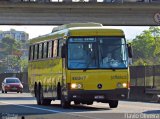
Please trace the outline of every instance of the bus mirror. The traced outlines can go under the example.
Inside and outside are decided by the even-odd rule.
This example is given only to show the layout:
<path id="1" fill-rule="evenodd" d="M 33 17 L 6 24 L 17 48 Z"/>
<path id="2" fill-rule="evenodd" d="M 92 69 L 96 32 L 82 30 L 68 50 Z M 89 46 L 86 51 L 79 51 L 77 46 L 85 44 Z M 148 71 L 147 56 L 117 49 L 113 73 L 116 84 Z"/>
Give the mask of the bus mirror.
<path id="1" fill-rule="evenodd" d="M 66 53 L 66 47 L 65 43 L 62 47 L 61 54 L 63 59 L 64 57 L 65 59 Z"/>
<path id="2" fill-rule="evenodd" d="M 128 52 L 129 59 L 130 58 L 132 58 L 133 52 L 131 44 L 127 44 Z"/>

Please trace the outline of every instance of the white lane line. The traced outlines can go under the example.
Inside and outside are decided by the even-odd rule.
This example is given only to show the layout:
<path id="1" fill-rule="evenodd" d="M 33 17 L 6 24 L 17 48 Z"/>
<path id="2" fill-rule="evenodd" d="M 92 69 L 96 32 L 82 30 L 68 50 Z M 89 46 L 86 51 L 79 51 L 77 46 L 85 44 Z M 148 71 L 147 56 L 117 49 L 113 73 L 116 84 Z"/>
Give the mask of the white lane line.
<path id="1" fill-rule="evenodd" d="M 46 111 L 54 113 L 61 113 L 62 111 L 53 110 L 47 109 L 36 107 L 28 106 L 20 104 L 15 104 L 2 101 L 0 101 L 2 103 L 12 105 L 23 107 L 35 109 L 40 110 Z"/>
<path id="2" fill-rule="evenodd" d="M 54 113 L 61 113 L 73 116 L 86 117 L 84 118 L 95 119 L 102 119 L 104 118 L 100 118 L 88 116 L 76 114 L 74 113 L 75 114 L 71 113 L 67 112 L 69 113 L 61 111 L 53 110 L 42 108 L 30 106 L 28 106 L 20 104 L 15 104 L 2 101 L 0 101 L 0 103 L 2 103 L 12 105 L 23 107 L 35 109 L 40 110 L 46 111 Z"/>

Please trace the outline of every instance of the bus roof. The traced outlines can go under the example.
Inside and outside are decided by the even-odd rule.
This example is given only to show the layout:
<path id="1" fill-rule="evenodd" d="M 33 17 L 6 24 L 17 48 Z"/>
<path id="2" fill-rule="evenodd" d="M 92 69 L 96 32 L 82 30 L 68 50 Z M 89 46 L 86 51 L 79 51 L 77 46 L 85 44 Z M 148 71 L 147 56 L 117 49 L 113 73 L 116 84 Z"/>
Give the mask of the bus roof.
<path id="1" fill-rule="evenodd" d="M 41 42 L 44 41 L 57 39 L 61 37 L 62 38 L 66 36 L 95 36 L 124 36 L 124 32 L 120 29 L 110 29 L 105 27 L 100 24 L 93 23 L 91 27 L 91 23 L 87 25 L 83 23 L 82 23 L 83 25 L 81 26 L 80 22 L 77 26 L 77 24 L 71 24 L 63 25 L 59 27 L 54 28 L 51 33 L 41 36 L 31 39 L 30 41 L 31 45 L 33 43 Z M 61 30 L 58 30 L 59 29 Z"/>

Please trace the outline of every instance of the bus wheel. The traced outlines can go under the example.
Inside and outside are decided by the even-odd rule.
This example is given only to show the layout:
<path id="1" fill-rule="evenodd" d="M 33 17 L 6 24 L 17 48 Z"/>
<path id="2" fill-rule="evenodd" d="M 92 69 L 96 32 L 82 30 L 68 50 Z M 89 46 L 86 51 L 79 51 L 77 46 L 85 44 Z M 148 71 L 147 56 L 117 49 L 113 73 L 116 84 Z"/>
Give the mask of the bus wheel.
<path id="1" fill-rule="evenodd" d="M 43 92 L 43 88 L 40 84 L 39 89 L 39 101 L 40 105 L 50 105 L 51 101 L 50 99 L 44 99 Z"/>
<path id="2" fill-rule="evenodd" d="M 61 104 L 62 108 L 69 108 L 70 106 L 70 101 L 67 101 L 61 93 Z"/>
<path id="3" fill-rule="evenodd" d="M 34 88 L 34 94 L 36 98 L 37 96 L 37 83 L 35 83 Z"/>
<path id="4" fill-rule="evenodd" d="M 36 100 L 38 105 L 41 105 L 40 96 L 40 91 L 38 90 L 40 90 L 39 86 L 40 88 L 39 84 L 36 88 Z"/>
<path id="5" fill-rule="evenodd" d="M 118 100 L 110 100 L 109 103 L 110 108 L 117 108 L 118 104 Z"/>

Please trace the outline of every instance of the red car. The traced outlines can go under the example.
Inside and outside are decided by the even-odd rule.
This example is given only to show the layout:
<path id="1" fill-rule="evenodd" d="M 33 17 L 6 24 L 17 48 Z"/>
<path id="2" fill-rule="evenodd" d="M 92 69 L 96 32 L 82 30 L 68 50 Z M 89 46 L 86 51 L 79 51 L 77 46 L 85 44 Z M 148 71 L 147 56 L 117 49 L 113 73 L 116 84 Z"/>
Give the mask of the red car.
<path id="1" fill-rule="evenodd" d="M 15 92 L 20 93 L 18 92 L 22 93 L 23 89 L 23 86 L 21 82 L 18 78 L 10 77 L 7 78 L 6 77 L 2 83 L 2 93 L 13 92 Z"/>

